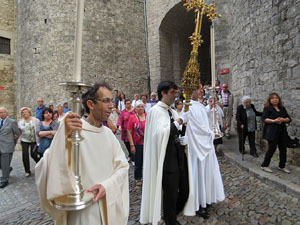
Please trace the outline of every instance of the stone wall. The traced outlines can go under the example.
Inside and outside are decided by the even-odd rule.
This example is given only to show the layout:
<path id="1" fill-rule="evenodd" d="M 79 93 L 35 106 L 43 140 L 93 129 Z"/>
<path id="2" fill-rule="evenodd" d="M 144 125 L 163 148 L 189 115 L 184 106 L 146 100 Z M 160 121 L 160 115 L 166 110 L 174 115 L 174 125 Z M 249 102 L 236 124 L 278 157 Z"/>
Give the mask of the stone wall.
<path id="1" fill-rule="evenodd" d="M 235 107 L 241 103 L 241 96 L 246 95 L 251 96 L 256 107 L 259 111 L 263 111 L 263 106 L 270 92 L 278 92 L 282 97 L 286 108 L 293 120 L 291 124 L 294 129 L 288 128 L 289 132 L 300 137 L 300 111 L 299 107 L 300 93 L 300 2 L 295 0 L 276 0 L 270 1 L 264 0 L 258 1 L 231 1 L 230 6 L 226 0 L 219 2 L 221 13 L 225 15 L 226 19 L 222 19 L 218 27 L 219 41 L 216 48 L 218 57 L 217 61 L 218 69 L 226 67 L 230 68 L 230 75 L 222 80 L 229 80 L 230 89 L 233 93 L 235 97 Z M 300 159 L 300 155 L 299 151 L 293 151 L 293 157 L 295 161 Z"/>
<path id="2" fill-rule="evenodd" d="M 0 90 L 0 106 L 6 107 L 9 113 L 9 116 L 15 118 L 16 109 L 15 106 L 15 90 L 16 92 L 15 86 L 16 82 L 15 75 L 15 51 L 14 53 L 15 47 L 14 43 L 15 37 L 15 0 L 0 0 L 0 37 L 10 39 L 10 54 L 0 54 L 0 87 L 5 88 Z"/>
<path id="3" fill-rule="evenodd" d="M 161 69 L 162 69 L 161 59 L 160 40 L 160 26 L 166 14 L 177 4 L 182 1 L 176 0 L 146 0 L 148 30 L 149 50 L 149 59 L 150 75 L 150 79 L 151 89 L 155 91 L 159 83 L 162 79 Z M 167 41 L 167 38 L 163 39 L 163 40 Z M 167 47 L 166 51 L 170 51 Z M 164 32 L 162 35 L 166 35 Z"/>
<path id="4" fill-rule="evenodd" d="M 76 5 L 75 0 L 56 1 L 46 0 L 30 0 L 26 1 L 18 1 L 17 8 L 17 63 L 18 91 L 17 104 L 18 108 L 25 106 L 36 107 L 36 100 L 39 96 L 44 98 L 46 105 L 61 103 L 69 99 L 69 95 L 58 84 L 63 81 L 68 81 L 72 80 L 74 60 L 75 17 Z M 148 92 L 147 79 L 143 1 L 109 0 L 102 1 L 94 0 L 86 0 L 83 28 L 82 79 L 86 82 L 93 82 L 101 80 L 107 81 L 112 87 L 120 90 L 130 97 L 135 93 Z"/>

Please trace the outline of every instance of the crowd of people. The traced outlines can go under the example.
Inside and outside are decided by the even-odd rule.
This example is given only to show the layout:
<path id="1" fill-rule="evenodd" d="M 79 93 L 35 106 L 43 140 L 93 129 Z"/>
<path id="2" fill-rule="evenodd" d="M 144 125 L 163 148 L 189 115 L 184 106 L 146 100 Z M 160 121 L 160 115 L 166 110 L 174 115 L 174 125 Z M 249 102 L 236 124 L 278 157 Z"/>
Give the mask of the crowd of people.
<path id="1" fill-rule="evenodd" d="M 224 190 L 216 153 L 217 145 L 222 143 L 222 136 L 212 128 L 216 125 L 221 133 L 230 140 L 231 123 L 234 99 L 225 82 L 221 87 L 219 81 L 216 82 L 216 96 L 209 85 L 204 85 L 192 93 L 191 100 L 192 104 L 187 112 L 184 112 L 185 98 L 184 90 L 180 90 L 174 82 L 164 81 L 159 84 L 156 93 L 152 92 L 149 100 L 146 94 L 135 94 L 133 100 L 126 98 L 124 93 L 114 89 L 114 98 L 108 83 L 97 83 L 82 96 L 83 114 L 67 113 L 70 109 L 67 102 L 56 105 L 56 111 L 53 105 L 45 106 L 42 98 L 38 98 L 34 117 L 30 108 L 24 107 L 20 109 L 21 119 L 17 122 L 7 116 L 7 110 L 0 106 L 0 167 L 2 171 L 1 188 L 7 186 L 11 168 L 10 164 L 17 141 L 21 142 L 23 163 L 26 177 L 31 175 L 29 156 L 31 156 L 37 164 L 35 172 L 39 193 L 43 207 L 58 223 L 77 224 L 84 220 L 88 224 L 126 224 L 129 210 L 128 173 L 129 163 L 134 165 L 134 177 L 137 187 L 142 187 L 142 194 L 140 222 L 144 224 L 157 224 L 162 217 L 167 225 L 178 225 L 177 216 L 180 212 L 189 216 L 197 214 L 205 219 L 209 218 L 209 205 L 225 200 Z M 269 146 L 261 167 L 263 171 L 272 172 L 268 165 L 278 145 L 280 153 L 279 171 L 290 173 L 286 166 L 287 131 L 286 124 L 292 120 L 283 105 L 281 98 L 277 93 L 271 93 L 266 102 L 263 112 L 257 112 L 249 96 L 242 97 L 242 104 L 237 107 L 236 117 L 239 142 L 238 146 L 241 154 L 245 154 L 245 140 L 247 136 L 252 157 L 258 157 L 255 145 L 256 116 L 261 116 L 264 123 L 264 137 L 268 142 Z M 81 164 L 83 168 L 81 172 L 83 187 L 94 194 L 94 205 L 84 210 L 58 214 L 50 202 L 53 198 L 72 191 L 74 187 L 70 165 L 68 163 L 68 155 L 64 151 L 69 145 L 67 139 L 74 130 L 81 130 L 85 138 L 81 144 Z M 115 135 L 119 132 L 128 152 L 127 159 Z M 64 181 L 59 187 L 54 186 L 57 180 Z"/>

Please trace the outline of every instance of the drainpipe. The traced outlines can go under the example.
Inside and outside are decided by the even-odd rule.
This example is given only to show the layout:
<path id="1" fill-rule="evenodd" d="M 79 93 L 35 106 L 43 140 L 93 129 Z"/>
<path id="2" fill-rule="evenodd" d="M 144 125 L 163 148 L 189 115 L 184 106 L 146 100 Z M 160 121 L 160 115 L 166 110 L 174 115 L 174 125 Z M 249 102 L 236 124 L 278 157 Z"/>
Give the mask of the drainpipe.
<path id="1" fill-rule="evenodd" d="M 150 97 L 151 89 L 150 74 L 149 57 L 149 53 L 148 36 L 148 30 L 147 19 L 147 15 L 146 0 L 144 0 L 144 20 L 145 36 L 146 51 L 146 55 L 147 71 L 147 86 L 149 91 L 149 95 Z"/>

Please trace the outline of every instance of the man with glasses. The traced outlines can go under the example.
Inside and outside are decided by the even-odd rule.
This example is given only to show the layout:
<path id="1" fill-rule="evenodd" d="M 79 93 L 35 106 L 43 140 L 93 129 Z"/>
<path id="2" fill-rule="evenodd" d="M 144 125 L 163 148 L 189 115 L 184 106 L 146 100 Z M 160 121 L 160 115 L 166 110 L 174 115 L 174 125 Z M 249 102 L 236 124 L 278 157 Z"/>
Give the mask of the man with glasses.
<path id="1" fill-rule="evenodd" d="M 221 97 L 220 101 L 223 105 L 223 109 L 225 120 L 226 125 L 225 134 L 225 138 L 226 136 L 229 140 L 230 139 L 231 121 L 233 114 L 233 103 L 234 99 L 232 94 L 228 89 L 228 84 L 224 83 L 222 86 Z"/>
<path id="2" fill-rule="evenodd" d="M 109 128 L 103 126 L 103 121 L 107 121 L 113 107 L 113 101 L 110 87 L 105 83 L 97 83 L 82 96 L 82 103 L 87 114 L 87 118 L 80 118 L 80 115 L 73 113 L 68 114 L 60 126 L 50 148 L 45 152 L 44 156 L 36 168 L 36 180 L 43 208 L 58 223 L 65 221 L 63 224 L 95 224 L 126 225 L 128 220 L 129 210 L 128 163 L 119 142 Z M 68 154 L 70 143 L 68 139 L 75 130 L 80 130 L 84 139 L 80 144 L 80 150 L 81 180 L 82 186 L 90 192 L 94 194 L 94 204 L 82 210 L 76 211 L 59 211 L 52 206 L 50 202 L 52 198 L 70 193 L 74 190 L 72 171 L 68 162 Z"/>
<path id="3" fill-rule="evenodd" d="M 157 90 L 159 102 L 151 108 L 147 117 L 144 136 L 144 157 L 142 198 L 140 220 L 141 224 L 157 224 L 161 218 L 161 205 L 163 208 L 163 219 L 167 225 L 181 225 L 177 220 L 177 215 L 183 210 L 184 214 L 191 216 L 195 215 L 193 200 L 193 194 L 190 190 L 189 181 L 192 182 L 191 166 L 188 170 L 189 155 L 185 152 L 184 147 L 180 145 L 178 136 L 180 132 L 182 120 L 178 118 L 178 114 L 171 107 L 175 100 L 178 94 L 178 88 L 175 83 L 168 81 L 163 81 L 158 86 Z"/>
<path id="4" fill-rule="evenodd" d="M 36 109 L 36 118 L 38 118 L 41 122 L 42 118 L 41 117 L 43 109 L 47 107 L 44 105 L 44 101 L 40 96 L 37 100 L 38 107 Z"/>

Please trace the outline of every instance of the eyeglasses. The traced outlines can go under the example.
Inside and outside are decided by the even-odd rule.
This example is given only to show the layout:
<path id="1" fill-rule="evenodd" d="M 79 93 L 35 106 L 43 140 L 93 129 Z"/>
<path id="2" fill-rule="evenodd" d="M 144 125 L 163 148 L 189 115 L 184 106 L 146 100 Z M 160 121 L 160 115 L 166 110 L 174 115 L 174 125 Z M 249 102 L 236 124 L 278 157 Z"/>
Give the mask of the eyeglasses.
<path id="1" fill-rule="evenodd" d="M 106 104 L 113 104 L 113 102 L 114 104 L 113 99 L 108 98 L 105 98 L 101 99 L 95 99 L 95 101 L 100 101 Z"/>

